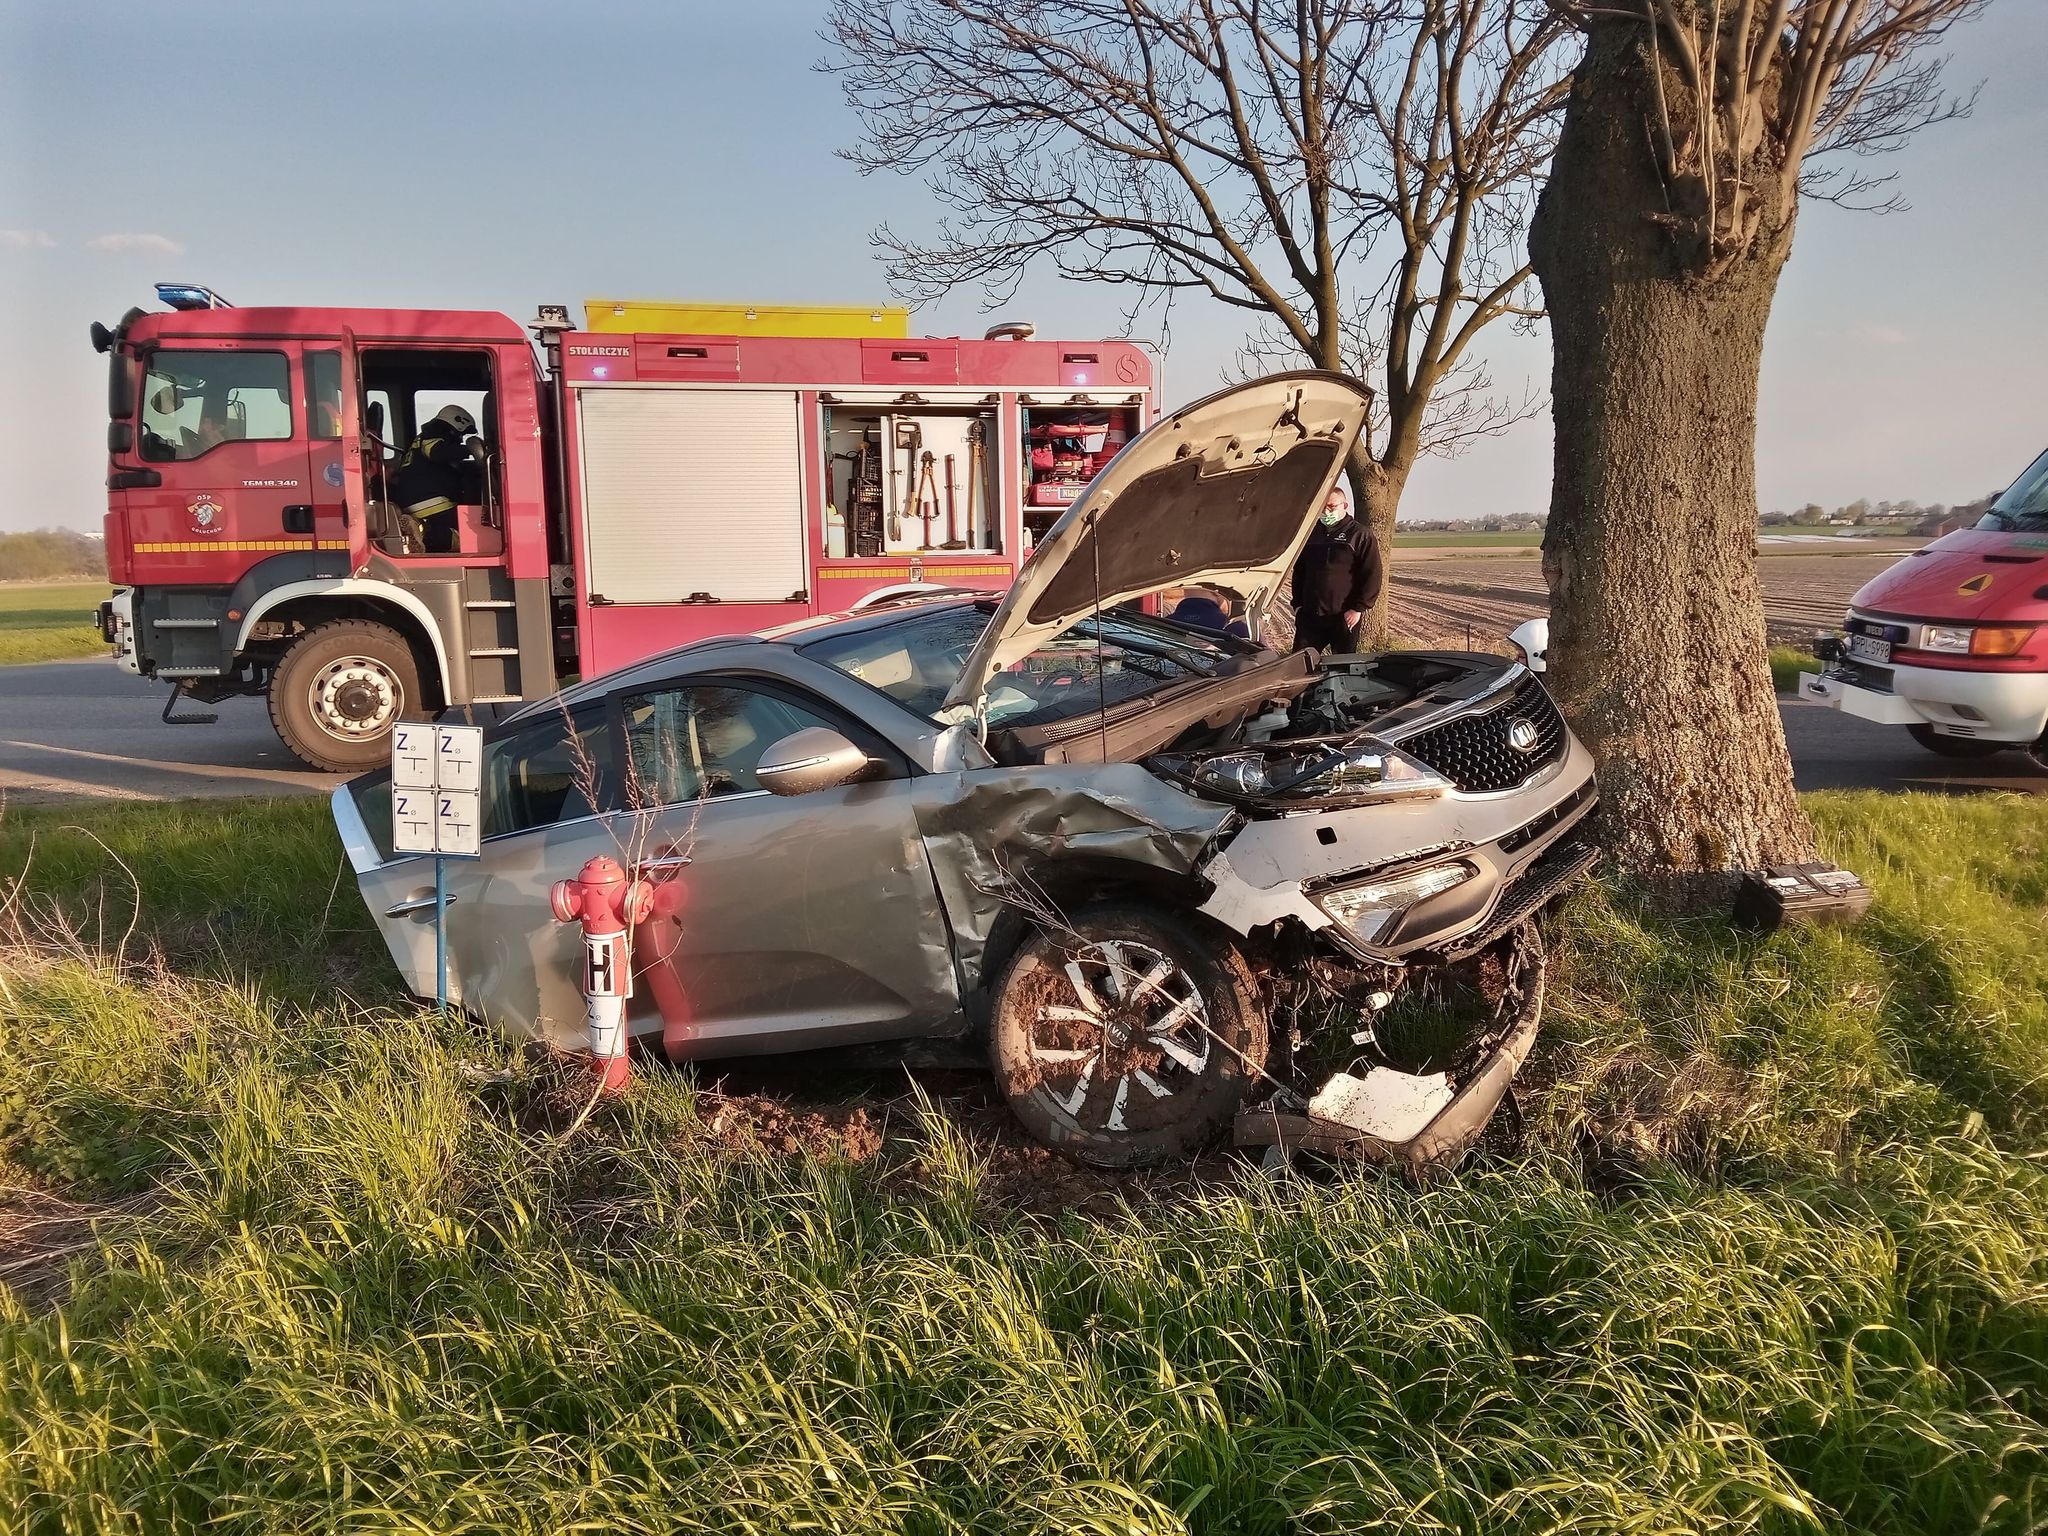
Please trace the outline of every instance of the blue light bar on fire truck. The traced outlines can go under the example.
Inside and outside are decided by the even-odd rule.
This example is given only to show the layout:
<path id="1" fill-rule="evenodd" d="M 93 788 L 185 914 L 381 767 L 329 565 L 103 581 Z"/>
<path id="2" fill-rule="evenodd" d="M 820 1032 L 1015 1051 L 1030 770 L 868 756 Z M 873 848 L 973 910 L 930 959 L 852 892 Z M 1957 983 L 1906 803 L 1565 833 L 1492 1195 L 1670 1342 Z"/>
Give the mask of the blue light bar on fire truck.
<path id="1" fill-rule="evenodd" d="M 179 311 L 222 309 L 233 307 L 225 299 L 204 286 L 181 283 L 156 283 L 155 291 L 160 301 Z"/>

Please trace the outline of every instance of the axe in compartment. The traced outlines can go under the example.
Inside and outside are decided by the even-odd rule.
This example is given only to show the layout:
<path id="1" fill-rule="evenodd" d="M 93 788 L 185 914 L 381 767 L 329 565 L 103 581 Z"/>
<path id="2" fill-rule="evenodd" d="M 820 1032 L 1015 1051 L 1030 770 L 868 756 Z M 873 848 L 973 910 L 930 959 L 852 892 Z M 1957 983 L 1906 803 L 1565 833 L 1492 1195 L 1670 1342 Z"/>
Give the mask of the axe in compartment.
<path id="1" fill-rule="evenodd" d="M 959 534 L 956 515 L 956 495 L 955 455 L 949 453 L 945 457 L 945 502 L 947 539 L 940 547 L 947 550 L 957 550 L 967 547 Z"/>

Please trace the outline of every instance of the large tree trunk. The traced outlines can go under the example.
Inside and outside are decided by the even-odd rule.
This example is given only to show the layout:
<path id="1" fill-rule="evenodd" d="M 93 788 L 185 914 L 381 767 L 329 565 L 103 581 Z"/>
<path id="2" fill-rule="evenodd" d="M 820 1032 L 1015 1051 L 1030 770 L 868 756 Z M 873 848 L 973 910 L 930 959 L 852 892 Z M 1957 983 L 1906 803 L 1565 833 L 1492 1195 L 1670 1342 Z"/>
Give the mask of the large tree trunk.
<path id="1" fill-rule="evenodd" d="M 1354 464 L 1351 480 L 1357 517 L 1369 528 L 1379 548 L 1387 578 L 1378 597 L 1361 621 L 1359 642 L 1361 650 L 1381 648 L 1390 641 L 1388 614 L 1392 582 L 1394 529 L 1400 500 L 1407 475 L 1367 458 L 1362 471 Z"/>
<path id="2" fill-rule="evenodd" d="M 1703 900 L 1729 884 L 1721 871 L 1813 857 L 1813 832 L 1796 797 L 1769 666 L 1756 558 L 1755 435 L 1760 359 L 1771 301 L 1791 239 L 1790 223 L 1760 232 L 1748 254 L 1711 282 L 1692 274 L 1694 258 L 1659 217 L 1670 204 L 1652 158 L 1655 106 L 1646 28 L 1634 20 L 1593 26 L 1575 81 L 1554 165 L 1531 228 L 1531 254 L 1549 316 L 1554 356 L 1555 457 L 1552 508 L 1542 554 L 1553 601 L 1550 659 L 1563 708 L 1598 760 L 1606 843 L 1624 869 Z"/>

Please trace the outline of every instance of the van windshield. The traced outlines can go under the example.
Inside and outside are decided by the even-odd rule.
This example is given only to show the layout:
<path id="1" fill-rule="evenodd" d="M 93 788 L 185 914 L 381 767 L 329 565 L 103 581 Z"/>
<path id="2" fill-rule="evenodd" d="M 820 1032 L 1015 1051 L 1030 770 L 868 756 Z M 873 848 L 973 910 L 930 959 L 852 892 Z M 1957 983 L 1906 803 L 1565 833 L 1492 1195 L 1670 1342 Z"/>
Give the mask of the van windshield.
<path id="1" fill-rule="evenodd" d="M 2048 452 L 2043 452 L 1992 505 L 1977 526 L 1981 529 L 2008 531 L 2048 531 Z"/>

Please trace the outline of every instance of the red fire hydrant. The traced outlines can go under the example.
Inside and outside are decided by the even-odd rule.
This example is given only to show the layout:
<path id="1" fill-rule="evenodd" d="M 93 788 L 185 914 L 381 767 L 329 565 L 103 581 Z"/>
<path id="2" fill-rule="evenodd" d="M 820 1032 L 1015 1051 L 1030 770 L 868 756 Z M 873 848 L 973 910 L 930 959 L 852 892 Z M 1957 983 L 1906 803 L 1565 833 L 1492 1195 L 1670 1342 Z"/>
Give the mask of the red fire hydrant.
<path id="1" fill-rule="evenodd" d="M 627 1055 L 626 1002 L 632 995 L 629 930 L 648 917 L 653 905 L 653 890 L 645 880 L 629 879 L 624 869 L 608 856 L 590 858 L 575 879 L 556 882 L 549 893 L 553 912 L 559 922 L 581 921 L 584 940 L 584 986 L 592 1067 L 604 1092 L 622 1092 L 631 1079 Z"/>

